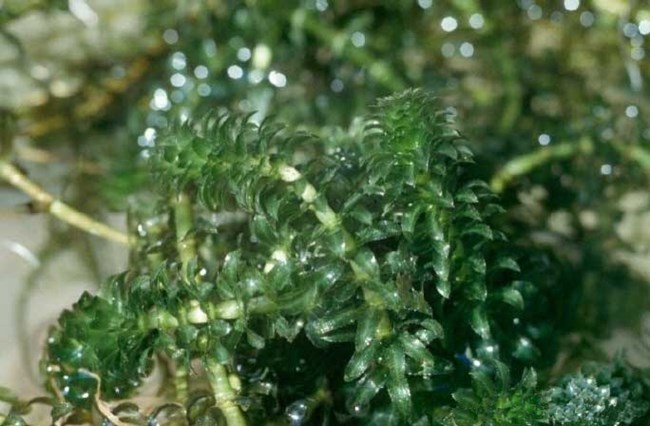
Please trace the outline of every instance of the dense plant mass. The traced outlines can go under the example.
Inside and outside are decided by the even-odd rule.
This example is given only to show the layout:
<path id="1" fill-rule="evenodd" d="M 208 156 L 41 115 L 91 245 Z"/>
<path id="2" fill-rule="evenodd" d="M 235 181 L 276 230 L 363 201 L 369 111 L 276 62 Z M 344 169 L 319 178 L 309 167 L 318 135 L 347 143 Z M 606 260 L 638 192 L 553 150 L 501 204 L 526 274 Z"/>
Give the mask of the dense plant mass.
<path id="1" fill-rule="evenodd" d="M 614 367 L 593 368 L 565 379 L 548 391 L 538 388 L 534 370 L 522 366 L 543 365 L 535 342 L 544 338 L 534 331 L 544 319 L 533 316 L 518 318 L 527 305 L 535 302 L 527 288 L 536 275 L 522 271 L 515 256 L 535 256 L 516 249 L 492 223 L 501 210 L 497 198 L 484 182 L 472 178 L 473 156 L 435 98 L 420 90 L 411 90 L 380 100 L 374 112 L 350 131 L 323 138 L 289 129 L 270 121 L 257 125 L 246 116 L 220 115 L 176 125 L 159 138 L 149 160 L 158 195 L 151 213 L 134 212 L 133 254 L 130 270 L 108 281 L 97 296 L 84 294 L 50 332 L 43 367 L 51 392 L 59 397 L 52 419 L 90 420 L 94 410 L 111 423 L 198 424 L 378 424 L 502 425 L 545 424 L 631 424 L 647 415 L 650 399 L 647 385 L 621 361 Z M 107 401 L 130 398 L 155 368 L 163 370 L 161 409 L 147 412 L 133 405 L 106 412 Z M 510 375 L 523 373 L 520 385 L 512 385 Z"/>
<path id="2" fill-rule="evenodd" d="M 0 263 L 17 254 L 31 264 L 24 285 L 12 269 L 3 272 L 0 324 L 15 314 L 15 342 L 0 333 L 1 363 L 14 348 L 26 365 L 38 355 L 44 396 L 36 397 L 15 382 L 0 390 L 0 426 L 33 424 L 162 425 L 232 425 L 643 426 L 650 424 L 650 245 L 649 144 L 650 6 L 647 2 L 614 0 L 285 0 L 155 0 L 0 0 L 0 226 L 29 212 L 48 224 L 46 240 L 38 252 L 30 221 L 26 238 L 0 235 Z M 45 320 L 33 307 L 61 289 L 49 271 L 59 265 L 89 272 L 91 288 L 50 321 L 47 339 L 31 343 L 33 323 Z M 110 240 L 120 244 L 129 261 L 115 266 Z M 21 282 L 19 297 L 13 298 L 12 282 Z M 109 226 L 126 223 L 127 233 Z"/>

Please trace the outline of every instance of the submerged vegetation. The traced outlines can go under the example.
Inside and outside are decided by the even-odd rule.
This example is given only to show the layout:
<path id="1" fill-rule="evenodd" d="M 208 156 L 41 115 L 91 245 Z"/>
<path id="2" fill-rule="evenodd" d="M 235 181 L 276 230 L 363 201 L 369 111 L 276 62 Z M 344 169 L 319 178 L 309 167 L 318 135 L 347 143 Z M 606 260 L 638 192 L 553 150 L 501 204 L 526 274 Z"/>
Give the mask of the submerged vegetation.
<path id="1" fill-rule="evenodd" d="M 635 329 L 649 307 L 647 264 L 650 155 L 642 70 L 649 68 L 635 50 L 650 31 L 650 9 L 575 0 L 547 15 L 536 2 L 452 1 L 445 7 L 426 2 L 350 1 L 351 6 L 331 5 L 326 1 L 296 2 L 279 11 L 273 2 L 183 2 L 152 7 L 137 1 L 120 13 L 133 17 L 146 36 L 102 39 L 94 29 L 120 21 L 117 12 L 101 2 L 6 2 L 0 17 L 2 41 L 17 48 L 17 70 L 30 61 L 60 73 L 48 80 L 50 101 L 9 96 L 0 111 L 0 178 L 30 197 L 29 207 L 70 225 L 54 227 L 52 241 L 74 232 L 87 266 L 101 277 L 102 245 L 86 235 L 119 244 L 130 256 L 125 270 L 101 278 L 96 291 L 84 293 L 49 329 L 39 367 L 46 395 L 32 399 L 0 387 L 0 425 L 51 424 L 152 425 L 327 425 L 342 424 L 444 426 L 645 425 L 650 423 L 650 337 L 635 338 L 640 354 L 605 355 L 602 340 L 619 328 Z M 89 48 L 87 76 L 62 58 L 42 60 L 29 47 L 25 21 L 46 16 L 63 31 L 71 26 L 66 9 L 85 25 L 84 39 L 102 43 L 108 68 Z M 84 158 L 72 181 L 75 197 L 57 197 L 35 183 L 24 164 L 47 155 L 46 149 Z M 32 67 L 24 92 L 43 97 L 44 70 Z M 619 65 L 601 69 L 604 51 L 621 53 L 619 43 L 630 43 L 632 50 Z M 107 208 L 125 213 L 125 233 L 97 219 Z M 582 40 L 581 57 L 558 61 L 574 49 L 550 37 Z M 62 136 L 89 137 L 81 145 L 60 142 Z M 38 406 L 48 407 L 46 420 L 34 416 Z M 64 249 L 54 241 L 42 255 Z M 25 290 L 34 288 L 38 270 Z"/>

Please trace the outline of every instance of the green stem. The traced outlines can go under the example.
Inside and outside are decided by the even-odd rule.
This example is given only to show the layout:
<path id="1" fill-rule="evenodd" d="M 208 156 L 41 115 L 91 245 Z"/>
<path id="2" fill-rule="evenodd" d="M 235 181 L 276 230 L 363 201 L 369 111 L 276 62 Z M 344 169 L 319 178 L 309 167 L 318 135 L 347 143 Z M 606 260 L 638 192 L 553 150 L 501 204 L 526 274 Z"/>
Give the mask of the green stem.
<path id="1" fill-rule="evenodd" d="M 217 407 L 221 410 L 226 420 L 227 426 L 246 426 L 247 423 L 239 407 L 235 401 L 236 394 L 231 385 L 231 380 L 225 367 L 214 360 L 205 358 L 204 363 L 210 384 L 214 393 Z"/>
<path id="2" fill-rule="evenodd" d="M 352 266 L 355 280 L 361 288 L 366 305 L 381 312 L 384 320 L 382 329 L 383 337 L 391 333 L 392 327 L 389 316 L 386 312 L 384 301 L 380 294 L 368 288 L 367 283 L 368 277 L 358 268 L 354 266 L 354 257 L 358 252 L 358 247 L 352 235 L 345 227 L 336 213 L 329 204 L 324 194 L 319 193 L 316 189 L 298 170 L 291 166 L 280 164 L 277 170 L 282 180 L 290 184 L 293 190 L 311 209 L 319 222 L 327 229 L 341 234 L 345 245 L 344 256 Z"/>
<path id="3" fill-rule="evenodd" d="M 183 324 L 205 324 L 211 319 L 233 320 L 241 317 L 244 313 L 241 304 L 235 300 L 227 300 L 215 304 L 208 302 L 203 302 L 203 308 L 197 306 L 196 301 L 190 301 L 187 306 L 181 306 L 177 308 L 177 312 L 173 313 L 155 306 L 149 311 L 139 316 L 138 321 L 139 327 L 142 331 L 153 330 L 160 330 L 171 331 L 176 329 Z M 270 314 L 280 311 L 279 307 L 273 302 L 264 296 L 251 299 L 248 303 L 247 310 L 248 315 L 255 314 Z M 200 309 L 202 313 L 198 314 L 197 309 Z"/>
<path id="4" fill-rule="evenodd" d="M 186 193 L 179 193 L 173 201 L 174 211 L 175 230 L 177 242 L 177 250 L 182 265 L 183 276 L 190 261 L 196 257 L 196 244 L 193 238 L 189 236 L 193 222 L 193 218 L 191 201 L 189 197 Z"/>
<path id="5" fill-rule="evenodd" d="M 176 399 L 183 402 L 187 401 L 188 395 L 188 386 L 189 370 L 186 366 L 179 362 L 175 362 L 175 368 L 173 380 L 174 387 Z"/>
<path id="6" fill-rule="evenodd" d="M 522 94 L 522 88 L 517 75 L 517 65 L 512 56 L 508 55 L 507 50 L 499 47 L 499 62 L 501 66 L 505 99 L 505 105 L 501 116 L 501 120 L 499 124 L 499 130 L 501 134 L 507 134 L 513 127 L 521 113 Z"/>
<path id="7" fill-rule="evenodd" d="M 129 240 L 128 235 L 97 221 L 67 205 L 50 194 L 29 179 L 21 172 L 16 167 L 5 161 L 0 160 L 0 178 L 22 191 L 36 202 L 47 212 L 57 218 L 77 228 L 97 236 L 125 245 L 129 245 Z"/>
<path id="8" fill-rule="evenodd" d="M 631 145 L 623 144 L 619 142 L 616 142 L 611 145 L 623 156 L 635 162 L 640 166 L 647 172 L 650 172 L 650 152 L 637 144 Z"/>
<path id="9" fill-rule="evenodd" d="M 580 152 L 590 152 L 593 147 L 592 141 L 587 138 L 582 138 L 579 143 L 568 143 L 558 144 L 553 146 L 540 148 L 530 153 L 522 155 L 511 160 L 507 163 L 495 174 L 490 183 L 491 188 L 497 193 L 501 193 L 510 182 L 516 178 L 527 174 L 533 170 L 551 161 L 568 158 Z"/>

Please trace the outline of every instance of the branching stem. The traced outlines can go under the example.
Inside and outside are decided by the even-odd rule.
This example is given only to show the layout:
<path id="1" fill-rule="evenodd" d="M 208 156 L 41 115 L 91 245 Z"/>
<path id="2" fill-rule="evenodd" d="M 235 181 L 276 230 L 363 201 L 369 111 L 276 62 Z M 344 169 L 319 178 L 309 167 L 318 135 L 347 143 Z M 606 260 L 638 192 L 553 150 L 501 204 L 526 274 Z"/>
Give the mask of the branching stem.
<path id="1" fill-rule="evenodd" d="M 28 178 L 16 167 L 5 161 L 0 161 L 0 178 L 6 181 L 10 184 L 23 192 L 44 208 L 45 211 L 57 218 L 79 229 L 97 236 L 103 238 L 125 245 L 129 245 L 129 236 L 107 225 L 97 221 L 62 202 L 46 191 Z"/>
<path id="2" fill-rule="evenodd" d="M 228 426 L 246 426 L 246 421 L 240 409 L 235 400 L 236 396 L 235 390 L 232 388 L 228 373 L 225 367 L 212 359 L 206 359 L 204 362 L 210 383 L 215 396 L 216 404 L 222 412 L 226 420 Z"/>

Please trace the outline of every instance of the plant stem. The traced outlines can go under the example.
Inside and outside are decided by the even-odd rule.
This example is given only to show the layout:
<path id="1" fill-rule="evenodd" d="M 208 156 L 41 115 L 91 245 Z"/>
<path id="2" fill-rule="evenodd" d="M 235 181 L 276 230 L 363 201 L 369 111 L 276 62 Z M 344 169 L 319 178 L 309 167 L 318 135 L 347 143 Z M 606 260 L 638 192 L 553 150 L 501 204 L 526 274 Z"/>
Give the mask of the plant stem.
<path id="1" fill-rule="evenodd" d="M 627 158 L 635 162 L 645 170 L 646 172 L 650 172 L 650 151 L 649 151 L 638 145 L 631 145 L 623 144 L 619 142 L 615 142 L 611 144 L 622 156 Z"/>
<path id="2" fill-rule="evenodd" d="M 177 249 L 182 266 L 183 273 L 185 272 L 190 261 L 196 257 L 196 246 L 194 238 L 190 237 L 189 233 L 192 227 L 193 221 L 193 217 L 191 201 L 189 197 L 186 193 L 181 193 L 173 200 L 174 210 L 175 229 L 177 241 Z"/>
<path id="3" fill-rule="evenodd" d="M 16 188 L 21 190 L 39 204 L 43 206 L 45 211 L 57 218 L 77 228 L 97 236 L 125 245 L 129 245 L 129 236 L 107 225 L 97 221 L 62 202 L 47 192 L 28 178 L 14 166 L 5 161 L 0 161 L 0 177 Z"/>
<path id="4" fill-rule="evenodd" d="M 534 169 L 553 160 L 568 158 L 579 152 L 588 152 L 593 148 L 591 140 L 587 138 L 582 138 L 579 143 L 565 143 L 547 147 L 540 148 L 530 153 L 516 157 L 507 163 L 495 174 L 490 183 L 491 189 L 497 193 L 501 193 L 509 183 L 517 177 L 525 175 Z"/>
<path id="5" fill-rule="evenodd" d="M 180 362 L 176 362 L 174 366 L 175 368 L 173 380 L 175 392 L 176 399 L 183 402 L 187 401 L 188 395 L 188 386 L 189 370 L 184 364 Z"/>
<path id="6" fill-rule="evenodd" d="M 235 402 L 236 394 L 231 385 L 226 368 L 222 365 L 212 359 L 205 359 L 204 362 L 208 376 L 215 398 L 217 407 L 221 410 L 224 415 L 228 426 L 246 426 L 246 421 L 239 407 Z"/>
<path id="7" fill-rule="evenodd" d="M 499 131 L 502 135 L 510 132 L 521 113 L 522 94 L 522 88 L 517 73 L 517 65 L 512 56 L 504 49 L 500 48 L 497 53 L 501 67 L 503 85 L 504 89 L 504 107 L 502 111 L 501 118 L 499 125 Z"/>

